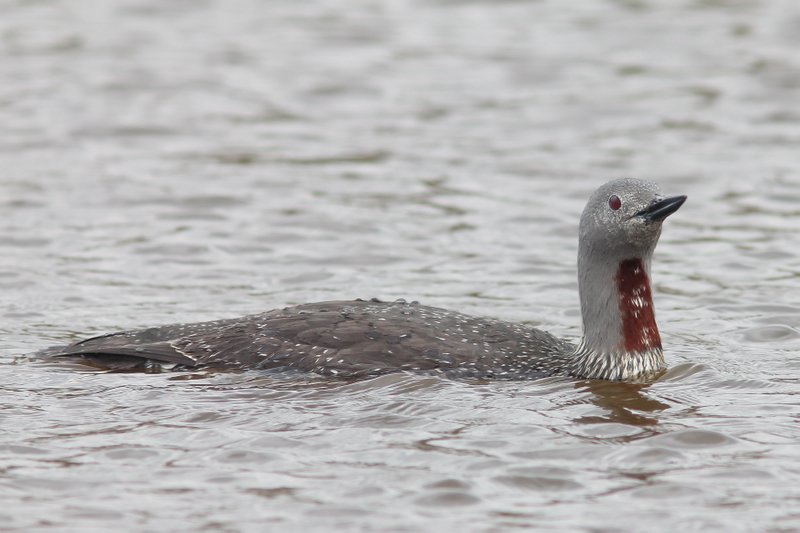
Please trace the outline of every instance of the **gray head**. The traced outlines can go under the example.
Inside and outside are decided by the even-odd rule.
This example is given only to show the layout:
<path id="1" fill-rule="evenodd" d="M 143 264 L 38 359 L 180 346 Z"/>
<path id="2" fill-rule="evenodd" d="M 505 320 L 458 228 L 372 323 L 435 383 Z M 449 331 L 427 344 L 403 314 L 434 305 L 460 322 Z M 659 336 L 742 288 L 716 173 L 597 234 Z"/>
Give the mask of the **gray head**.
<path id="1" fill-rule="evenodd" d="M 676 211 L 686 200 L 685 196 L 663 197 L 657 184 L 635 179 L 618 179 L 606 183 L 592 194 L 581 216 L 579 235 L 578 273 L 584 336 L 578 352 L 581 368 L 573 370 L 578 375 L 608 379 L 630 379 L 664 368 L 660 337 L 655 320 L 650 283 L 650 262 L 665 218 Z"/>
<path id="2" fill-rule="evenodd" d="M 580 222 L 579 239 L 582 254 L 589 253 L 593 255 L 650 257 L 660 236 L 663 220 L 678 209 L 685 200 L 685 196 L 664 198 L 657 184 L 641 180 L 628 178 L 610 181 L 599 188 L 592 194 L 582 214 Z"/>

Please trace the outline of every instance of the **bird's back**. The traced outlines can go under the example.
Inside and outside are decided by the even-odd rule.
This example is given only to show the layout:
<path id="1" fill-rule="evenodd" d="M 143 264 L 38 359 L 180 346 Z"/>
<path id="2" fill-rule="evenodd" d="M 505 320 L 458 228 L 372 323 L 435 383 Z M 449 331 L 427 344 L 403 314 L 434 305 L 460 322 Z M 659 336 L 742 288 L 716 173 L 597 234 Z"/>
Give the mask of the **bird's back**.
<path id="1" fill-rule="evenodd" d="M 287 368 L 345 377 L 361 377 L 402 370 L 443 372 L 449 375 L 469 377 L 531 378 L 560 373 L 565 359 L 574 350 L 574 346 L 540 330 L 509 322 L 470 316 L 416 303 L 354 300 L 305 304 L 234 319 L 190 324 L 178 324 L 99 336 L 64 347 L 45 350 L 47 356 L 78 356 L 109 362 L 116 360 L 168 363 L 187 367 L 214 366 L 234 368 Z"/>

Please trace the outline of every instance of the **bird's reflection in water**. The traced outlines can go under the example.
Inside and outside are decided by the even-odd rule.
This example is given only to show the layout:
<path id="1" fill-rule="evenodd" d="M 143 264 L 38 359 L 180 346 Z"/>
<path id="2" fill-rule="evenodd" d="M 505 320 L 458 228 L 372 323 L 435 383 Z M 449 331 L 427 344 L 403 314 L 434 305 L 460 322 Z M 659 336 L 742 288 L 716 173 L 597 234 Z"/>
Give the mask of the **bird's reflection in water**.
<path id="1" fill-rule="evenodd" d="M 650 385 L 646 384 L 629 383 L 595 380 L 578 382 L 575 386 L 579 390 L 591 393 L 589 401 L 605 411 L 605 415 L 590 415 L 577 418 L 574 422 L 587 424 L 606 423 L 611 422 L 632 425 L 641 427 L 656 426 L 659 421 L 654 415 L 669 408 L 670 406 L 645 394 Z"/>

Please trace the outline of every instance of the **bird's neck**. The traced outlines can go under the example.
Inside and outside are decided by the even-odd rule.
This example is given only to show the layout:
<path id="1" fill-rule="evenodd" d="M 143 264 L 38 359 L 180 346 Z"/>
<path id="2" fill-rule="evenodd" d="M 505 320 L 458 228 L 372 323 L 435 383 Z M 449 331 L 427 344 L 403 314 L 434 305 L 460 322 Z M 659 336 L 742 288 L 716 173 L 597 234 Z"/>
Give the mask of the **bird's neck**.
<path id="1" fill-rule="evenodd" d="M 622 325 L 622 343 L 625 352 L 640 352 L 655 349 L 662 350 L 661 341 L 655 318 L 650 282 L 648 273 L 649 269 L 640 258 L 632 258 L 620 262 L 615 278 L 618 295 L 618 302 Z"/>
<path id="2" fill-rule="evenodd" d="M 664 363 L 660 337 L 655 318 L 649 274 L 650 266 L 650 256 L 634 257 L 582 264 L 579 260 L 579 284 L 584 331 L 584 336 L 572 359 L 571 372 L 581 377 L 616 380 L 634 380 L 655 374 L 664 369 Z"/>

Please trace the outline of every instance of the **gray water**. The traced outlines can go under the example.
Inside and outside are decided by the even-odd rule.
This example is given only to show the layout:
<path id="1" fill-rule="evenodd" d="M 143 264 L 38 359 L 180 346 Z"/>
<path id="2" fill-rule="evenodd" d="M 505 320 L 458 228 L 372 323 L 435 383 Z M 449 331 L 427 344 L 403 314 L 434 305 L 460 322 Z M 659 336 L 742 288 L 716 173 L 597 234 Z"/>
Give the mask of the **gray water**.
<path id="1" fill-rule="evenodd" d="M 66 0 L 58 2 L 0 1 L 0 289 L 0 529 L 7 531 L 93 530 L 190 531 L 504 531 L 528 527 L 548 531 L 798 531 L 800 515 L 800 3 L 786 1 L 428 1 Z M 106 374 L 81 366 L 44 364 L 24 356 L 40 348 L 118 329 L 231 317 L 305 301 L 362 297 L 400 298 L 534 325 L 575 340 L 581 334 L 575 266 L 577 219 L 590 192 L 603 181 L 624 175 L 656 180 L 667 193 L 689 195 L 687 204 L 667 221 L 654 262 L 655 304 L 670 371 L 649 387 L 556 378 L 530 382 L 472 382 L 403 374 L 349 383 L 316 377 L 249 372 L 218 373 Z"/>

